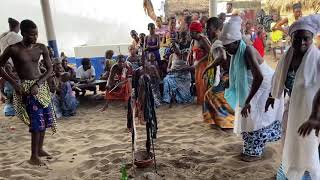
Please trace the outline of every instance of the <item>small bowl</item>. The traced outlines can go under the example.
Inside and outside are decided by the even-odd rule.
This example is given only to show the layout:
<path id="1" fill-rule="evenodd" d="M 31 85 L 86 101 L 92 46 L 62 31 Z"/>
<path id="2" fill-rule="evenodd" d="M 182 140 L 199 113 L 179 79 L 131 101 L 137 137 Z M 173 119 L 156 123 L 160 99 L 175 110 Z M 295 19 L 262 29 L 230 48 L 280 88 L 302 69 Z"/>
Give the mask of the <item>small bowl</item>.
<path id="1" fill-rule="evenodd" d="M 154 154 L 150 152 L 148 155 L 147 151 L 143 150 L 140 150 L 134 153 L 136 154 L 134 155 L 135 159 L 134 164 L 139 168 L 145 168 L 153 164 L 154 160 Z"/>

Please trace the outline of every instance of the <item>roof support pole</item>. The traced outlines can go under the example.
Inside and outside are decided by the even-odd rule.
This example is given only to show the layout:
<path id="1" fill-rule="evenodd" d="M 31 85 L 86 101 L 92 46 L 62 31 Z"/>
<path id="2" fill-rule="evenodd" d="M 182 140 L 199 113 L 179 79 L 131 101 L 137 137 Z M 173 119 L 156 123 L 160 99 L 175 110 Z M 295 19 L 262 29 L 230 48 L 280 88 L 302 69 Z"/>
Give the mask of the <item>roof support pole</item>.
<path id="1" fill-rule="evenodd" d="M 45 26 L 48 43 L 48 44 L 54 51 L 54 57 L 59 57 L 58 49 L 56 39 L 52 17 L 51 13 L 50 4 L 49 0 L 40 0 L 41 4 L 42 10 Z"/>
<path id="2" fill-rule="evenodd" d="M 209 0 L 209 16 L 211 17 L 215 16 L 216 18 L 217 14 L 217 1 L 219 0 Z"/>

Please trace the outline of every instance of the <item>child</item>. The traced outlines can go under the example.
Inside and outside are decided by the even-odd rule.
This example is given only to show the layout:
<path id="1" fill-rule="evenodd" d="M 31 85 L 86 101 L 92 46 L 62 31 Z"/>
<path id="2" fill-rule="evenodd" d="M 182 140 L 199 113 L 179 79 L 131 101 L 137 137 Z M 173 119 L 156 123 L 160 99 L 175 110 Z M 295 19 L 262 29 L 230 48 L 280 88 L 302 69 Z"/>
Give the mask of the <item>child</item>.
<path id="1" fill-rule="evenodd" d="M 149 64 L 155 66 L 158 70 L 159 68 L 157 60 L 156 62 L 156 57 L 154 53 L 150 52 L 148 54 L 148 62 Z"/>
<path id="2" fill-rule="evenodd" d="M 60 94 L 61 78 L 60 74 L 63 72 L 64 72 L 64 68 L 63 68 L 60 60 L 58 59 L 57 59 L 53 61 L 53 72 L 51 76 L 49 77 L 47 81 L 48 83 L 52 98 L 52 104 L 55 111 L 55 115 L 57 119 L 61 118 L 62 117 L 61 104 L 59 94 Z"/>
<path id="3" fill-rule="evenodd" d="M 264 58 L 264 41 L 265 37 L 264 30 L 263 26 L 260 24 L 258 24 L 257 27 L 257 33 L 255 35 L 253 43 L 253 47 L 258 51 L 262 58 L 263 56 Z"/>
<path id="4" fill-rule="evenodd" d="M 5 81 L 4 84 L 3 89 L 0 90 L 3 92 L 1 92 L 4 96 L 5 97 L 5 101 L 4 112 L 5 116 L 15 116 L 15 112 L 13 104 L 13 97 L 14 89 L 11 84 L 7 81 Z M 12 63 L 7 63 L 5 66 L 6 73 L 7 72 L 11 74 L 15 77 L 16 81 L 18 79 L 17 75 L 16 75 L 14 67 L 10 64 Z"/>
<path id="5" fill-rule="evenodd" d="M 5 116 L 15 116 L 15 111 L 13 105 L 13 94 L 14 90 L 13 88 L 8 81 L 5 81 L 4 86 L 2 93 L 4 95 L 5 101 L 4 112 Z"/>
<path id="6" fill-rule="evenodd" d="M 79 103 L 78 102 L 72 90 L 70 82 L 70 73 L 66 72 L 65 72 L 61 74 L 60 98 L 61 102 L 61 107 L 62 115 L 67 117 L 70 116 L 74 116 L 76 113 L 76 109 Z"/>

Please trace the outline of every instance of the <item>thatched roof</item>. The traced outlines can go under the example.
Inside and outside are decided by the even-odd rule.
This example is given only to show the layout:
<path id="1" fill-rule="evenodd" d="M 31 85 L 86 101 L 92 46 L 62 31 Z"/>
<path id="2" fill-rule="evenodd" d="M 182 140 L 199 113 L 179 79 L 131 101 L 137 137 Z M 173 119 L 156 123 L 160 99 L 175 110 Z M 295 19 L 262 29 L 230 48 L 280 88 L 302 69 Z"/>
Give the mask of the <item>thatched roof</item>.
<path id="1" fill-rule="evenodd" d="M 292 5 L 299 2 L 301 3 L 304 10 L 310 10 L 314 12 L 315 13 L 320 11 L 320 1 L 318 0 L 266 0 L 266 4 L 267 8 L 272 9 L 276 9 L 282 11 L 289 12 L 287 11 L 292 11 Z"/>
<path id="2" fill-rule="evenodd" d="M 185 9 L 187 9 L 193 12 L 208 12 L 209 8 L 209 0 L 166 0 L 165 3 L 165 12 L 166 16 L 170 16 L 175 14 L 177 12 L 181 12 Z"/>
<path id="3" fill-rule="evenodd" d="M 197 12 L 208 13 L 209 9 L 209 0 L 166 0 L 165 3 L 165 12 L 166 16 L 174 15 L 177 12 L 181 12 L 185 9 L 187 9 L 192 12 Z M 235 9 L 260 9 L 261 7 L 261 0 L 216 0 L 219 2 L 232 2 Z"/>

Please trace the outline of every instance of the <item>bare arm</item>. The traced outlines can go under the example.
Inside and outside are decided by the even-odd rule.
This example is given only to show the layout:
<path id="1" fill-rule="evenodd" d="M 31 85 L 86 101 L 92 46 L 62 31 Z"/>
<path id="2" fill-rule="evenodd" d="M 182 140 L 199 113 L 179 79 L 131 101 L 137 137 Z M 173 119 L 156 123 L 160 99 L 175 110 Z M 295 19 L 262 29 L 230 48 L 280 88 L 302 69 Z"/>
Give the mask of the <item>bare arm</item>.
<path id="1" fill-rule="evenodd" d="M 49 78 L 53 71 L 53 69 L 51 61 L 47 47 L 46 47 L 43 45 L 41 45 L 41 48 L 43 52 L 42 55 L 44 59 L 44 65 L 47 71 L 43 74 L 37 82 L 37 85 L 40 85 L 44 83 Z"/>
<path id="2" fill-rule="evenodd" d="M 214 61 L 207 66 L 206 69 L 207 70 L 215 66 L 220 65 L 222 61 L 226 61 L 227 57 L 226 58 L 226 53 L 222 47 L 218 47 L 220 48 L 216 48 L 215 51 L 214 56 L 216 56 L 212 58 L 214 58 Z"/>
<path id="3" fill-rule="evenodd" d="M 0 57 L 0 76 L 1 76 L 7 81 L 14 87 L 17 87 L 18 85 L 19 84 L 15 81 L 14 77 L 10 76 L 5 70 L 5 68 L 4 70 L 5 65 L 10 57 L 12 57 L 12 51 L 13 51 L 11 46 L 9 46 L 9 47 L 5 49 L 3 53 Z"/>
<path id="4" fill-rule="evenodd" d="M 112 89 L 114 85 L 114 81 L 115 71 L 116 70 L 115 66 L 113 66 L 110 71 L 110 74 L 107 81 L 107 90 L 111 90 Z"/>
<path id="5" fill-rule="evenodd" d="M 169 60 L 167 68 L 167 72 L 169 72 L 171 68 L 172 64 L 173 54 L 171 54 L 169 58 Z"/>
<path id="6" fill-rule="evenodd" d="M 253 80 L 251 89 L 247 98 L 245 104 L 249 104 L 251 100 L 261 86 L 263 80 L 263 76 L 260 70 L 259 66 L 257 62 L 257 59 L 253 50 L 250 46 L 248 46 L 245 53 L 246 55 L 246 59 L 245 57 L 247 67 L 251 70 L 253 76 Z"/>

